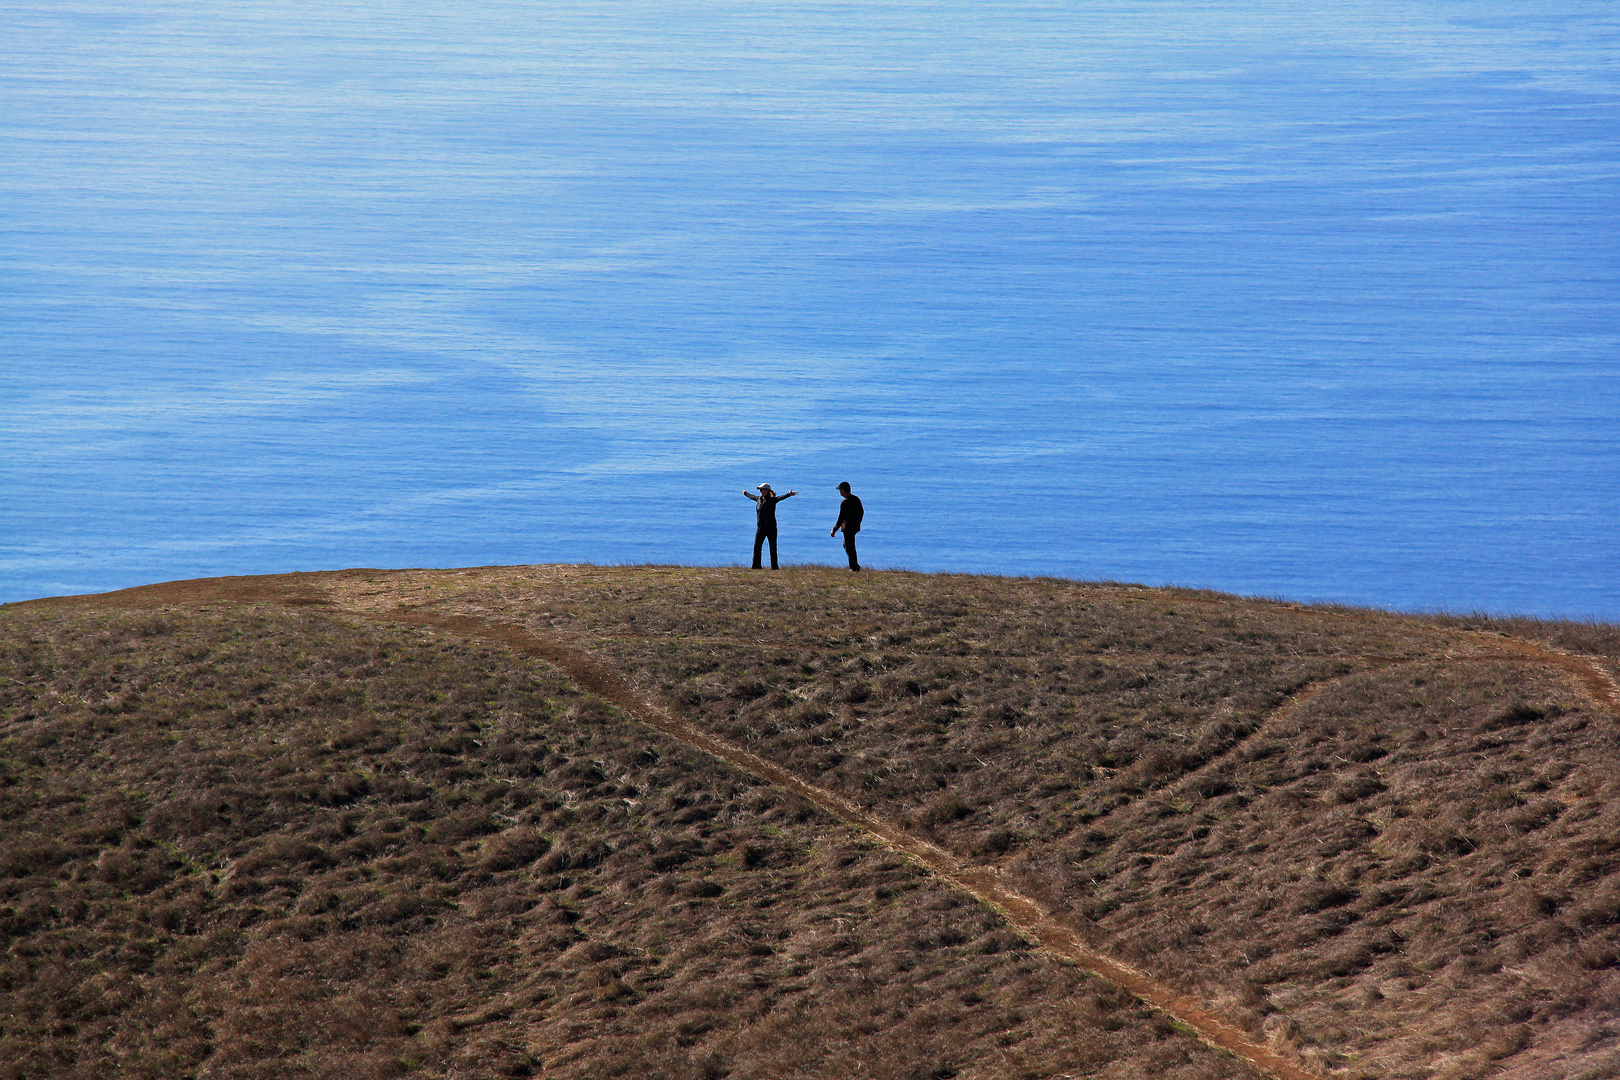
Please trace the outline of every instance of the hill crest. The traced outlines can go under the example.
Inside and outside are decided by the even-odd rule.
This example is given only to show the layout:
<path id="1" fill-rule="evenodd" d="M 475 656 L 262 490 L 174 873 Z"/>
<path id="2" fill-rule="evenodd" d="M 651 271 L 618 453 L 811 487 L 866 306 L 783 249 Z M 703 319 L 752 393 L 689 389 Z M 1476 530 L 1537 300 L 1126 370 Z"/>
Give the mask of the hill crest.
<path id="1" fill-rule="evenodd" d="M 365 571 L 192 582 L 6 608 L 8 762 L 70 749 L 106 744 L 95 715 L 145 717 L 154 731 L 177 724 L 202 742 L 258 723 L 345 724 L 366 707 L 344 697 L 352 678 L 322 671 L 315 627 L 330 650 L 382 635 L 416 649 L 469 649 L 468 635 L 548 643 L 587 695 L 541 722 L 468 700 L 455 759 L 485 732 L 569 728 L 583 714 L 628 740 L 653 711 L 816 787 L 889 828 L 945 857 L 933 871 L 972 875 L 1034 903 L 1085 948 L 1148 974 L 1277 1059 L 1265 1066 L 1353 1076 L 1602 1075 L 1618 1051 L 1603 1019 L 1614 1006 L 1620 858 L 1612 851 L 1615 627 L 1419 618 L 1115 585 L 890 573 L 856 576 L 803 568 L 778 575 L 675 568 L 516 567 L 460 571 Z M 405 925 L 404 940 L 424 941 L 461 915 L 472 928 L 481 872 L 524 917 L 580 885 L 538 868 L 582 828 L 551 811 L 485 814 L 483 831 L 454 838 L 459 779 L 385 795 L 391 755 L 363 725 L 326 736 L 324 753 L 276 766 L 326 778 L 309 800 L 362 834 L 400 805 L 428 814 L 420 840 L 451 862 L 403 891 L 439 900 L 392 923 L 366 923 L 363 905 L 299 916 L 317 877 L 378 872 L 377 854 L 295 856 L 291 818 L 253 838 L 193 904 L 200 927 L 235 897 L 242 866 L 303 865 L 280 920 L 316 919 L 315 940 Z M 1021 1022 L 964 1039 L 986 994 L 954 989 L 961 1004 L 904 1052 L 891 1036 L 931 1007 L 898 956 L 856 933 L 846 954 L 797 950 L 815 979 L 854 955 L 881 1020 L 844 1017 L 896 1052 L 867 1061 L 870 1075 L 1049 1075 L 1106 1059 L 1117 1075 L 1242 1075 L 1241 1063 L 1163 1047 L 1187 1042 L 1111 992 L 1080 991 L 1081 974 L 1029 953 L 1041 979 L 1069 970 L 1064 993 L 1029 992 L 1030 973 L 1003 976 L 1075 1037 L 1045 1044 Z M 38 692 L 71 679 L 17 642 L 58 650 L 75 634 L 134 644 L 184 640 L 199 616 L 219 633 L 265 643 L 254 694 L 299 690 L 292 712 L 233 714 L 238 685 L 199 728 L 195 702 L 171 716 L 154 715 L 150 689 L 109 699 Z M 609 1059 L 649 1063 L 662 990 L 638 986 L 626 967 L 605 1059 L 565 1038 L 569 1012 L 542 996 L 505 1010 L 511 1066 L 550 1075 L 600 1074 Z M 797 993 L 798 1028 L 716 1005 L 657 1072 L 792 1076 L 757 1055 L 791 1031 L 829 1030 L 825 989 Z M 107 886 L 166 843 L 175 853 L 138 897 L 173 892 L 203 870 L 184 827 L 140 847 L 159 800 L 153 788 L 140 820 L 43 860 Z M 607 851 L 583 872 L 640 874 L 659 862 L 643 833 L 713 830 L 691 799 L 656 826 L 617 821 L 591 840 Z M 392 1042 L 449 1063 L 484 1023 L 429 1034 L 403 1018 Z M 718 790 L 794 793 L 686 756 L 682 762 Z M 780 830 L 731 798 L 717 812 L 746 867 L 749 825 Z M 584 788 L 636 787 L 621 803 L 647 803 L 633 755 Z M 848 832 L 800 802 L 801 852 Z M 394 1050 L 298 1051 L 320 1062 L 406 1061 Z M 526 778 L 533 788 L 564 793 L 577 753 Z M 923 984 L 988 965 L 1006 946 L 956 956 Z M 848 900 L 849 885 L 820 880 L 800 897 L 807 910 Z M 535 672 L 532 660 L 477 648 L 473 667 Z M 804 1075 L 858 1075 L 837 1055 L 792 1067 Z M 689 906 L 736 893 L 711 871 L 669 889 L 721 890 Z M 581 970 L 635 956 L 635 929 Z M 721 902 L 692 925 L 751 925 Z M 331 760 L 341 754 L 365 784 L 345 796 Z M 789 963 L 758 994 L 773 1003 L 796 978 Z M 635 884 L 629 895 L 658 895 L 674 868 Z M 970 945 L 947 927 L 921 955 Z M 992 913 L 961 917 L 998 942 Z M 592 665 L 630 693 L 589 683 Z M 924 903 L 889 912 L 903 922 L 931 910 Z M 942 883 L 901 875 L 934 898 Z M 150 671 L 188 664 L 179 648 Z M 14 937 L 49 936 L 49 920 Z M 598 893 L 564 902 L 591 911 Z"/>

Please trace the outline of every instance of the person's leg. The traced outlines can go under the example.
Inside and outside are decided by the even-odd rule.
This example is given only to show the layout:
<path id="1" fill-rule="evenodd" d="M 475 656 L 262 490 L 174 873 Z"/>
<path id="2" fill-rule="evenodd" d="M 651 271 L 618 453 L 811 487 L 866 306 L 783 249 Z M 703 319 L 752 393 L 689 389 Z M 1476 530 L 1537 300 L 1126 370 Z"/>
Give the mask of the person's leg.
<path id="1" fill-rule="evenodd" d="M 855 534 L 851 533 L 846 530 L 844 536 L 844 546 L 848 556 L 849 569 L 854 570 L 860 570 L 856 549 Z"/>
<path id="2" fill-rule="evenodd" d="M 771 567 L 774 570 L 779 569 L 777 546 L 777 531 L 773 529 L 767 533 L 769 543 Z"/>
<path id="3" fill-rule="evenodd" d="M 763 543 L 767 535 L 767 530 L 757 527 L 754 541 L 752 569 L 762 569 L 761 559 Z M 774 536 L 771 543 L 774 555 Z"/>

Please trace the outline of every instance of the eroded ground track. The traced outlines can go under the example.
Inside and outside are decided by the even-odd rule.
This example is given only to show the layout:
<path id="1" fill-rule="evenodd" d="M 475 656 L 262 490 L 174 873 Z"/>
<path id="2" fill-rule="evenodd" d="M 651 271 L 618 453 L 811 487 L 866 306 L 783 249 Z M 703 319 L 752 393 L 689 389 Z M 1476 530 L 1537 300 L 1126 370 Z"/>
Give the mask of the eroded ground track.
<path id="1" fill-rule="evenodd" d="M 1133 965 L 1093 949 L 1045 906 L 1005 885 L 994 865 L 972 864 L 831 791 L 815 785 L 749 750 L 684 723 L 664 708 L 640 696 L 614 672 L 557 634 L 540 636 L 522 628 L 464 616 L 447 616 L 418 611 L 393 614 L 390 619 L 498 642 L 558 666 L 581 688 L 608 700 L 637 719 L 735 767 L 791 791 L 839 819 L 864 830 L 1004 916 L 1029 940 L 1051 953 L 1125 989 L 1180 1022 L 1207 1043 L 1242 1058 L 1281 1080 L 1304 1080 L 1315 1075 L 1250 1037 L 1243 1029 L 1221 1018 L 1208 1004 L 1158 980 Z M 1573 675 L 1593 699 L 1611 712 L 1619 712 L 1612 682 L 1596 663 L 1521 640 L 1486 638 L 1480 654 L 1444 658 L 1456 662 L 1505 659 L 1550 665 Z M 1254 734 L 1298 707 L 1332 680 L 1310 686 L 1272 712 Z"/>

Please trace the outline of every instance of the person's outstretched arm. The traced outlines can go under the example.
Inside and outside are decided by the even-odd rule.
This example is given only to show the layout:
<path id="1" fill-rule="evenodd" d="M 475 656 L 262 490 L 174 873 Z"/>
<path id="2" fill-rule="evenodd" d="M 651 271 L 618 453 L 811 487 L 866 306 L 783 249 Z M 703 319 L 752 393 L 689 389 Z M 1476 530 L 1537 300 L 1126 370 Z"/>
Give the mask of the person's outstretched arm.
<path id="1" fill-rule="evenodd" d="M 796 490 L 791 490 L 784 495 L 780 496 L 778 501 L 780 501 L 798 494 Z"/>
<path id="2" fill-rule="evenodd" d="M 753 501 L 757 502 L 760 497 L 744 489 L 743 494 L 748 498 Z"/>

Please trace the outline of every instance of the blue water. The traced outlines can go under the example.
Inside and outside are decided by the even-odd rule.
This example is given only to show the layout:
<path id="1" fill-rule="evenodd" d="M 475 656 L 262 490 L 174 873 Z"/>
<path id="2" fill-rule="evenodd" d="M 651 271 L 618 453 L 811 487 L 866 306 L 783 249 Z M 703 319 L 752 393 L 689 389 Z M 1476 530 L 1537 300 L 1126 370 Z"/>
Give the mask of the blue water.
<path id="1" fill-rule="evenodd" d="M 1583 1 L 1418 0 L 1300 5 L 1280 0 L 1130 2 L 388 2 L 11 1 L 0 21 L 0 601 L 196 576 L 365 566 L 747 561 L 753 517 L 740 489 L 765 481 L 803 493 L 780 508 L 784 560 L 838 563 L 835 482 L 848 478 L 869 508 L 862 552 L 869 565 L 1145 581 L 1414 610 L 1452 609 L 1620 619 L 1620 8 Z"/>

